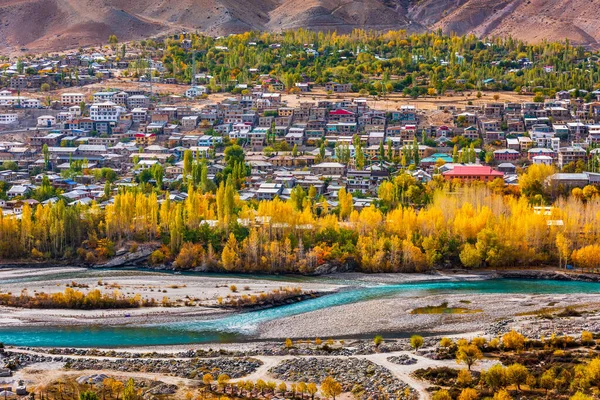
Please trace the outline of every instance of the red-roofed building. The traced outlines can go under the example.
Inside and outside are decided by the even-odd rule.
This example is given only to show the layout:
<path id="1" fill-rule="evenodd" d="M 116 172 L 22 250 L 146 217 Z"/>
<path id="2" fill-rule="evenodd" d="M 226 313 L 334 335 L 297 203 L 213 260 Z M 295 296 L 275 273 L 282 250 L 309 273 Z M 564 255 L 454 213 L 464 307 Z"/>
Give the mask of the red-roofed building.
<path id="1" fill-rule="evenodd" d="M 337 109 L 329 112 L 329 120 L 331 121 L 342 122 L 355 122 L 356 118 L 355 113 L 352 112 L 344 109 Z"/>
<path id="2" fill-rule="evenodd" d="M 491 167 L 479 165 L 469 165 L 467 166 L 455 166 L 452 170 L 444 172 L 442 175 L 447 180 L 459 179 L 465 182 L 477 181 L 490 182 L 497 178 L 504 178 L 504 173 L 492 169 Z"/>
<path id="3" fill-rule="evenodd" d="M 136 144 L 147 145 L 154 143 L 156 139 L 156 135 L 152 133 L 136 133 L 134 137 L 136 142 Z"/>

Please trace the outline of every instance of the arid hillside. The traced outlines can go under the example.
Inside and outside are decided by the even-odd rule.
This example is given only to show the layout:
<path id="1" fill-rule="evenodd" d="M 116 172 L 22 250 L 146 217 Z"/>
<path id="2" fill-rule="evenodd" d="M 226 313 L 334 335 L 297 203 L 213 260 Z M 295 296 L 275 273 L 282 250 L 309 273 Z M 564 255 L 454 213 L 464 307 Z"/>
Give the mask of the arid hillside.
<path id="1" fill-rule="evenodd" d="M 455 32 L 459 34 L 473 33 L 481 37 L 490 36 L 510 36 L 530 42 L 538 42 L 542 40 L 563 40 L 567 38 L 573 43 L 590 45 L 597 48 L 600 44 L 600 30 L 598 22 L 600 15 L 600 0 L 423 0 L 411 10 L 411 17 L 419 20 L 432 29 L 442 28 L 443 32 Z M 437 8 L 438 14 L 432 13 Z"/>
<path id="2" fill-rule="evenodd" d="M 382 30 L 403 28 L 412 31 L 442 28 L 445 32 L 474 33 L 480 36 L 495 35 L 508 35 L 528 41 L 569 38 L 571 42 L 599 46 L 600 36 L 597 21 L 600 16 L 600 0 L 303 0 L 32 0 L 3 0 L 0 4 L 0 53 L 50 51 L 105 43 L 110 34 L 115 34 L 121 40 L 137 39 L 154 35 L 185 30 L 196 30 L 216 35 L 254 30 L 278 31 L 301 27 L 313 29 L 346 32 L 356 27 Z"/>

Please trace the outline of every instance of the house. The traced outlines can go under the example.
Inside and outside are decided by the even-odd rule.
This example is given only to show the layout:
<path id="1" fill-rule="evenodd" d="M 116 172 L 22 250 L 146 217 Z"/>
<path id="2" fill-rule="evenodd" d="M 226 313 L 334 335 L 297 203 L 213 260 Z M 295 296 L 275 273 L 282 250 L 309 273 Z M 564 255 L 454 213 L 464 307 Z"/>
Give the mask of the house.
<path id="1" fill-rule="evenodd" d="M 62 106 L 65 106 L 78 105 L 83 102 L 84 102 L 84 94 L 82 93 L 63 93 L 61 96 L 61 102 Z"/>
<path id="2" fill-rule="evenodd" d="M 528 159 L 531 160 L 535 157 L 540 156 L 546 156 L 552 158 L 555 156 L 555 151 L 549 148 L 533 148 L 528 150 Z"/>
<path id="3" fill-rule="evenodd" d="M 334 162 L 324 162 L 319 164 L 314 165 L 311 167 L 311 171 L 314 175 L 329 176 L 341 176 L 345 175 L 346 166 L 340 163 Z"/>
<path id="4" fill-rule="evenodd" d="M 186 116 L 181 119 L 181 125 L 183 130 L 193 130 L 197 128 L 199 117 L 197 116 Z"/>
<path id="5" fill-rule="evenodd" d="M 11 113 L 7 114 L 0 114 L 0 125 L 7 125 L 14 124 L 18 122 L 18 114 L 14 113 Z"/>
<path id="6" fill-rule="evenodd" d="M 497 170 L 505 174 L 506 175 L 512 175 L 516 174 L 516 167 L 514 164 L 510 163 L 502 163 L 497 166 Z"/>
<path id="7" fill-rule="evenodd" d="M 144 108 L 135 108 L 131 111 L 132 121 L 135 123 L 139 123 L 146 122 L 148 117 L 148 109 Z"/>
<path id="8" fill-rule="evenodd" d="M 430 167 L 434 166 L 439 162 L 443 161 L 445 163 L 451 163 L 453 162 L 453 158 L 449 155 L 444 153 L 435 153 L 428 157 L 421 159 L 420 164 L 423 167 Z"/>
<path id="9" fill-rule="evenodd" d="M 545 155 L 540 155 L 538 156 L 533 156 L 531 159 L 531 160 L 533 164 L 537 164 L 552 165 L 553 163 L 553 158 L 549 156 Z"/>
<path id="10" fill-rule="evenodd" d="M 94 93 L 93 98 L 93 102 L 99 103 L 101 102 L 112 101 L 114 96 L 117 93 L 113 91 L 109 91 L 107 92 L 100 92 Z"/>
<path id="11" fill-rule="evenodd" d="M 93 121 L 111 122 L 115 122 L 119 120 L 119 115 L 125 110 L 121 107 L 112 102 L 105 102 L 103 103 L 97 103 L 93 104 L 90 108 L 90 119 Z"/>
<path id="12" fill-rule="evenodd" d="M 285 140 L 290 147 L 293 147 L 294 145 L 301 146 L 303 142 L 304 138 L 304 130 L 297 130 L 291 131 L 290 129 L 290 132 L 285 135 Z"/>
<path id="13" fill-rule="evenodd" d="M 584 173 L 557 173 L 552 175 L 547 178 L 545 183 L 551 187 L 555 190 L 563 190 L 572 188 L 577 187 L 583 187 L 589 184 L 590 180 L 588 174 Z"/>
<path id="14" fill-rule="evenodd" d="M 204 94 L 208 94 L 208 89 L 204 86 L 192 86 L 192 87 L 186 90 L 185 95 L 188 98 L 195 98 Z"/>
<path id="15" fill-rule="evenodd" d="M 143 95 L 135 95 L 133 96 L 129 96 L 127 99 L 127 105 L 129 109 L 140 108 L 148 108 L 150 105 L 150 100 L 147 96 Z M 115 104 L 117 103 L 112 103 Z"/>
<path id="16" fill-rule="evenodd" d="M 363 171 L 353 170 L 347 172 L 347 188 L 349 192 L 359 191 L 363 193 L 376 193 L 380 183 L 389 177 L 389 172 L 386 170 L 369 170 Z"/>
<path id="17" fill-rule="evenodd" d="M 37 118 L 37 126 L 42 127 L 51 127 L 56 125 L 56 117 L 48 115 L 44 115 Z"/>
<path id="18" fill-rule="evenodd" d="M 511 161 L 516 160 L 520 158 L 520 152 L 516 150 L 512 149 L 502 149 L 494 151 L 494 159 L 500 161 Z"/>
<path id="19" fill-rule="evenodd" d="M 28 186 L 22 185 L 13 185 L 6 193 L 7 197 L 10 199 L 21 196 L 22 197 L 26 196 L 31 193 L 32 189 Z"/>
<path id="20" fill-rule="evenodd" d="M 350 84 L 342 84 L 335 82 L 329 82 L 325 84 L 325 90 L 329 92 L 337 93 L 341 93 L 350 92 L 351 90 L 352 85 Z"/>
<path id="21" fill-rule="evenodd" d="M 307 83 L 303 83 L 299 82 L 295 84 L 295 87 L 301 92 L 305 93 L 310 91 L 310 85 Z"/>
<path id="22" fill-rule="evenodd" d="M 443 178 L 447 180 L 452 180 L 457 179 L 466 182 L 478 181 L 489 182 L 497 178 L 504 178 L 504 173 L 492 169 L 491 167 L 479 165 L 456 165 L 453 169 L 446 171 L 442 174 Z"/>
<path id="23" fill-rule="evenodd" d="M 281 183 L 262 183 L 259 187 L 256 192 L 256 200 L 272 200 L 276 197 L 281 195 L 283 191 L 284 187 Z"/>

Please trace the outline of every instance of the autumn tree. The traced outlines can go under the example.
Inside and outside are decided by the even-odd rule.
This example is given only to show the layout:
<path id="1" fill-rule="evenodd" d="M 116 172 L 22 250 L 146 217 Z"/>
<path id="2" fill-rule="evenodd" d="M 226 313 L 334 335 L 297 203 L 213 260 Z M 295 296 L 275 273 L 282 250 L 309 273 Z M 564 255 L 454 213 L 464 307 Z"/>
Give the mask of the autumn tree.
<path id="1" fill-rule="evenodd" d="M 416 351 L 418 351 L 419 348 L 423 346 L 424 341 L 422 336 L 416 335 L 412 335 L 410 339 L 410 344 L 412 348 Z"/>
<path id="2" fill-rule="evenodd" d="M 463 389 L 458 397 L 458 400 L 477 400 L 478 398 L 478 394 L 476 390 L 471 388 L 466 388 L 464 389 Z"/>
<path id="3" fill-rule="evenodd" d="M 472 344 L 467 345 L 459 346 L 459 347 L 456 353 L 456 359 L 457 363 L 463 363 L 467 365 L 469 372 L 472 366 L 484 357 L 480 349 L 476 346 Z"/>
<path id="4" fill-rule="evenodd" d="M 448 391 L 449 390 L 443 389 L 436 391 L 432 396 L 432 400 L 452 400 L 452 397 Z"/>
<path id="5" fill-rule="evenodd" d="M 307 393 L 310 395 L 311 399 L 312 400 L 314 400 L 315 395 L 318 391 L 317 385 L 315 383 L 311 382 L 307 384 Z"/>
<path id="6" fill-rule="evenodd" d="M 338 382 L 331 376 L 327 376 L 321 384 L 321 391 L 325 397 L 330 397 L 334 400 L 338 395 L 342 393 L 342 385 Z"/>
<path id="7" fill-rule="evenodd" d="M 506 378 L 508 383 L 516 386 L 519 391 L 521 390 L 521 385 L 525 384 L 529 376 L 529 372 L 526 367 L 520 364 L 516 363 L 511 365 L 506 368 Z"/>

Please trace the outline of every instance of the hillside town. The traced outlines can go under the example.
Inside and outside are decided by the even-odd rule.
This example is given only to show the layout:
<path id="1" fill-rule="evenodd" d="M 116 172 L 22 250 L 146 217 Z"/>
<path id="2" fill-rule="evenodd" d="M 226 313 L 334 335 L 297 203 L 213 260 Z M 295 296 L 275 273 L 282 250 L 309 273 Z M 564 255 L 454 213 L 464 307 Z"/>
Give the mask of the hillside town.
<path id="1" fill-rule="evenodd" d="M 207 87 L 200 84 L 182 88 L 183 95 L 158 96 L 148 85 L 138 82 L 133 89 L 120 89 L 116 80 L 108 81 L 110 89 L 87 94 L 74 88 L 62 91 L 48 104 L 44 104 L 28 86 L 19 86 L 20 77 L 12 77 L 8 86 L 0 91 L 0 123 L 3 137 L 17 137 L 21 140 L 1 140 L 0 149 L 3 213 L 18 213 L 24 202 L 55 202 L 60 197 L 73 204 L 110 201 L 111 193 L 141 181 L 156 184 L 156 178 L 143 173 L 160 164 L 164 173 L 161 189 L 176 188 L 183 178 L 185 150 L 208 161 L 209 178 L 214 180 L 225 167 L 224 148 L 236 144 L 243 148 L 249 170 L 239 196 L 243 199 L 269 200 L 277 197 L 287 199 L 295 186 L 313 188 L 335 206 L 340 187 L 354 194 L 355 207 L 359 209 L 376 199 L 379 183 L 402 171 L 407 171 L 419 181 L 426 183 L 438 175 L 447 180 L 490 182 L 501 178 L 508 185 L 518 184 L 518 172 L 533 164 L 555 165 L 558 172 L 547 179 L 547 185 L 562 190 L 599 183 L 598 162 L 600 135 L 600 90 L 591 94 L 599 101 L 585 102 L 570 91 L 557 92 L 555 98 L 540 102 L 490 102 L 461 106 L 450 103 L 438 105 L 436 110 L 422 110 L 413 105 L 402 105 L 394 109 L 377 108 L 371 99 L 350 94 L 348 86 L 331 82 L 320 88 L 307 83 L 297 85 L 304 90 L 337 93 L 317 100 L 301 99 L 293 106 L 287 104 L 286 98 L 298 98 L 286 93 L 282 84 L 274 77 L 262 74 L 255 85 L 244 86 L 243 93 L 228 93 L 218 101 L 212 101 Z M 109 190 L 105 186 L 106 178 L 89 172 L 96 169 L 111 169 L 117 176 Z M 52 197 L 43 198 L 34 195 L 46 178 L 55 190 Z M 442 114 L 449 123 L 438 125 L 428 124 L 428 114 Z M 170 192 L 173 200 L 184 198 L 187 193 Z"/>
<path id="2" fill-rule="evenodd" d="M 108 203 L 121 188 L 149 182 L 161 193 L 168 190 L 173 201 L 186 197 L 184 155 L 188 150 L 195 160 L 204 159 L 208 166 L 208 178 L 218 185 L 223 178 L 225 148 L 238 144 L 243 150 L 246 168 L 239 192 L 241 200 L 287 199 L 295 186 L 313 190 L 335 207 L 339 188 L 353 194 L 354 208 L 361 209 L 377 199 L 379 184 L 405 171 L 424 184 L 434 179 L 490 182 L 499 179 L 506 185 L 518 185 L 519 174 L 535 163 L 557 167 L 555 173 L 546 179 L 547 190 L 555 195 L 600 182 L 597 145 L 600 141 L 600 89 L 590 90 L 587 79 L 572 72 L 568 81 L 558 80 L 557 86 L 580 82 L 581 86 L 556 91 L 547 86 L 531 87 L 520 86 L 517 95 L 504 96 L 502 89 L 520 83 L 514 78 L 527 73 L 546 74 L 549 78 L 564 73 L 565 65 L 543 65 L 519 54 L 517 60 L 507 61 L 498 54 L 486 79 L 453 79 L 451 84 L 435 85 L 432 73 L 397 75 L 388 43 L 368 50 L 366 46 L 332 51 L 329 46 L 276 41 L 277 36 L 208 38 L 185 33 L 159 42 L 122 43 L 112 35 L 107 46 L 57 54 L 10 58 L 0 68 L 0 160 L 2 164 L 0 194 L 4 214 L 19 214 L 24 201 L 33 204 L 64 200 L 69 204 Z M 219 61 L 216 68 L 207 68 L 208 51 L 227 58 L 240 51 L 229 48 L 241 39 L 253 53 L 270 55 L 283 65 L 298 57 L 306 57 L 305 63 L 319 65 L 319 60 L 345 66 L 352 60 L 369 60 L 391 68 L 379 80 L 375 77 L 333 79 L 337 76 L 326 70 L 323 75 L 267 72 L 264 67 L 232 70 L 229 77 L 218 66 L 232 64 L 227 59 Z M 421 54 L 412 56 L 412 62 L 432 62 L 442 68 L 463 68 L 470 50 L 442 59 Z M 583 60 L 579 49 L 572 50 L 580 65 L 596 68 L 595 55 Z M 390 39 L 407 38 L 413 47 L 426 46 L 400 32 L 389 32 Z M 379 42 L 380 36 L 366 39 L 366 43 Z M 431 99 L 428 105 L 411 99 Z"/>

